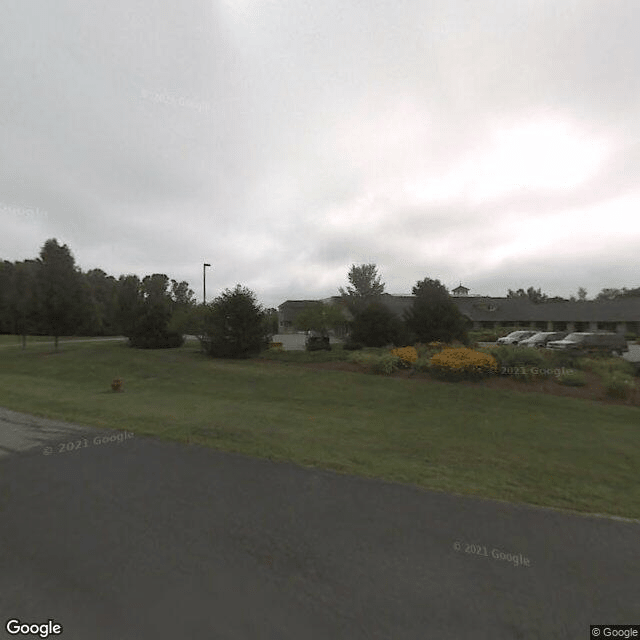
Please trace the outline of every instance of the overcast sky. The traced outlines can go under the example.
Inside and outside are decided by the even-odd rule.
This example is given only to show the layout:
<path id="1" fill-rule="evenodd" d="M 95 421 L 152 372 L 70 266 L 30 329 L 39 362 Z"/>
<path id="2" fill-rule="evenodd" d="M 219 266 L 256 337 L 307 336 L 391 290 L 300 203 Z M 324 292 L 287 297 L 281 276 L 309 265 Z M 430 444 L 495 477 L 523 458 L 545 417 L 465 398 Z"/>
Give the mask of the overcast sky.
<path id="1" fill-rule="evenodd" d="M 2 0 L 0 14 L 0 260 L 34 259 L 48 237 L 69 245 L 81 269 L 101 268 L 111 275 L 161 273 L 188 282 L 202 300 L 202 262 L 213 264 L 207 275 L 207 299 L 239 283 L 252 289 L 264 306 L 276 306 L 286 300 L 335 296 L 352 263 L 377 263 L 388 293 L 409 294 L 417 280 L 435 277 L 451 289 L 461 282 L 474 294 L 504 296 L 509 288 L 540 287 L 546 294 L 568 296 L 585 286 L 589 299 L 605 287 L 640 287 L 640 3 L 636 0 L 383 0 L 232 0 L 165 2 L 158 0 Z"/>

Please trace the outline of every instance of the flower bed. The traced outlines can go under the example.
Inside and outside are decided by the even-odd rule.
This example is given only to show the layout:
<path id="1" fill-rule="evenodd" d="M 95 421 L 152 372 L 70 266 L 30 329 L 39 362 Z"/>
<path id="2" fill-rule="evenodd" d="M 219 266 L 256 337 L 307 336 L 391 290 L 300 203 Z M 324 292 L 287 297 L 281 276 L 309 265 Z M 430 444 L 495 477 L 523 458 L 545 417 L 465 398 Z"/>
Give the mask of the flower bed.
<path id="1" fill-rule="evenodd" d="M 495 358 L 490 355 L 464 347 L 462 348 L 447 348 L 431 357 L 429 370 L 434 377 L 452 381 L 468 379 L 473 380 L 478 380 L 498 372 L 498 364 Z"/>

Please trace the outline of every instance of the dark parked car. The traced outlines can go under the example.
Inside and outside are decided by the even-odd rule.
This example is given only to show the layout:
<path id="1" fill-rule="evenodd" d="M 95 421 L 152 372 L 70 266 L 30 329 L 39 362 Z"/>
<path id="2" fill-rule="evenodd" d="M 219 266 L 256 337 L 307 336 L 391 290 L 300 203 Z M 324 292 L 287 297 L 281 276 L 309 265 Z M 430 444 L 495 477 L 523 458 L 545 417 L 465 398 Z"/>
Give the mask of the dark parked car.
<path id="1" fill-rule="evenodd" d="M 328 336 L 311 335 L 306 338 L 306 351 L 327 350 L 331 350 L 330 340 Z"/>
<path id="2" fill-rule="evenodd" d="M 498 339 L 497 342 L 498 345 L 515 345 L 519 343 L 519 342 L 532 336 L 539 332 L 533 331 L 524 330 L 520 331 L 516 331 L 509 334 Z"/>
<path id="3" fill-rule="evenodd" d="M 628 351 L 628 346 L 624 335 L 611 332 L 577 332 L 567 335 L 564 339 L 557 341 L 551 341 L 547 344 L 547 348 L 555 350 L 562 350 L 569 351 L 578 355 L 586 355 L 602 353 L 607 354 L 619 355 Z"/>
<path id="4" fill-rule="evenodd" d="M 519 342 L 519 346 L 534 348 L 541 348 L 546 346 L 548 342 L 560 340 L 564 338 L 568 335 L 568 332 L 540 332 L 526 339 Z"/>

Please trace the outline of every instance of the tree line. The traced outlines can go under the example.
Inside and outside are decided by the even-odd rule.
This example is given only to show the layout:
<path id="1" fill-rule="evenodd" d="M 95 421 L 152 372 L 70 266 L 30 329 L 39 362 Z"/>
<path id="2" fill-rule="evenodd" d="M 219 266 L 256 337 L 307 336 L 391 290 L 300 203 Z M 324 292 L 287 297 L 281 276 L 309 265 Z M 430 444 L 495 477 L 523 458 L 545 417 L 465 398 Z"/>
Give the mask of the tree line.
<path id="1" fill-rule="evenodd" d="M 587 292 L 585 288 L 580 287 L 577 292 L 577 297 L 572 295 L 569 299 L 557 296 L 552 297 L 542 292 L 540 288 L 529 287 L 526 291 L 521 288 L 516 291 L 509 289 L 506 297 L 511 298 L 527 298 L 532 302 L 536 304 L 551 302 L 580 302 L 587 301 Z M 640 297 L 640 287 L 634 288 L 629 288 L 623 287 L 622 289 L 612 288 L 604 288 L 594 297 L 594 301 L 602 301 Z"/>
<path id="2" fill-rule="evenodd" d="M 153 348 L 181 346 L 185 332 L 200 335 L 211 320 L 210 315 L 222 300 L 215 300 L 208 311 L 196 304 L 193 292 L 186 281 L 179 282 L 163 274 L 152 274 L 141 279 L 135 275 L 122 275 L 117 279 L 100 269 L 94 269 L 84 272 L 76 265 L 74 256 L 67 245 L 60 245 L 56 239 L 49 239 L 42 246 L 38 258 L 12 262 L 5 260 L 0 263 L 0 333 L 21 335 L 24 348 L 28 335 L 50 335 L 54 337 L 57 350 L 59 337 L 72 335 L 103 336 L 125 335 L 133 347 Z M 260 319 L 268 333 L 277 333 L 277 310 L 260 308 Z"/>
<path id="3" fill-rule="evenodd" d="M 278 314 L 276 309 L 264 309 L 257 301 L 254 293 L 238 284 L 233 290 L 228 289 L 207 305 L 196 304 L 194 294 L 185 281 L 178 282 L 163 274 L 146 275 L 142 280 L 137 275 L 122 275 L 117 279 L 98 268 L 84 272 L 77 266 L 69 248 L 52 239 L 45 241 L 37 259 L 12 262 L 6 260 L 0 263 L 0 333 L 22 335 L 24 348 L 27 335 L 52 335 L 58 349 L 58 337 L 73 335 L 108 336 L 123 335 L 129 338 L 129 346 L 141 348 L 162 348 L 182 346 L 185 333 L 199 336 L 204 349 L 214 357 L 249 357 L 266 347 L 274 334 L 278 333 Z M 374 264 L 353 264 L 348 274 L 349 286 L 339 289 L 339 302 L 334 304 L 310 303 L 296 318 L 296 328 L 328 335 L 329 330 L 342 329 L 348 336 L 347 347 L 402 345 L 435 341 L 468 343 L 469 320 L 463 316 L 440 281 L 428 278 L 418 281 L 412 290 L 414 301 L 399 317 L 382 302 L 385 286 Z M 530 286 L 525 290 L 509 291 L 507 297 L 526 297 L 536 303 L 565 300 L 561 298 L 551 298 Z M 596 300 L 607 300 L 640 295 L 640 289 L 602 289 Z M 578 290 L 578 300 L 586 300 L 586 290 Z"/>

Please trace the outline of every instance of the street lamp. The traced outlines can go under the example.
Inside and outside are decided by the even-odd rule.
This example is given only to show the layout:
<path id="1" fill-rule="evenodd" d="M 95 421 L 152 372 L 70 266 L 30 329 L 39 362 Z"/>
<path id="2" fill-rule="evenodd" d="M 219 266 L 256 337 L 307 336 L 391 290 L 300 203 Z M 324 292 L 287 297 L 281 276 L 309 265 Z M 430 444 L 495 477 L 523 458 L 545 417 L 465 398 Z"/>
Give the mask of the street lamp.
<path id="1" fill-rule="evenodd" d="M 203 266 L 203 302 L 205 306 L 206 304 L 206 270 L 205 272 L 206 267 L 210 267 L 212 266 L 208 263 L 204 263 Z"/>

